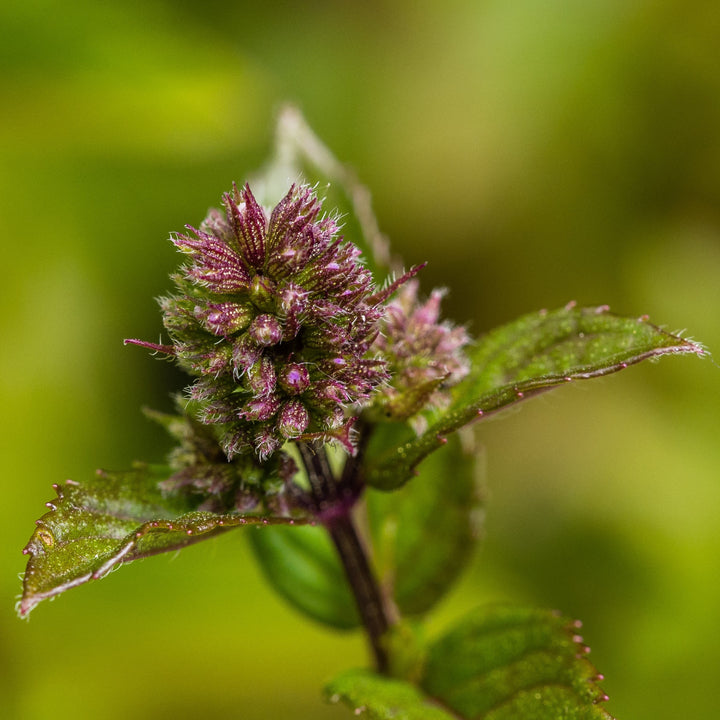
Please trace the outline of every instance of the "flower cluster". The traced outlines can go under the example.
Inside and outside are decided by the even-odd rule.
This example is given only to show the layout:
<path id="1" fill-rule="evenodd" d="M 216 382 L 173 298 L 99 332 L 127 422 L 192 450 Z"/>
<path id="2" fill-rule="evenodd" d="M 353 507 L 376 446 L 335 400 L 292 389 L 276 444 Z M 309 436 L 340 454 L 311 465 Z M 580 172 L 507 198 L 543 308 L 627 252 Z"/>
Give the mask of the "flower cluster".
<path id="1" fill-rule="evenodd" d="M 390 418 L 401 420 L 409 419 L 418 434 L 425 428 L 425 420 L 419 411 L 432 407 L 443 407 L 450 399 L 449 388 L 469 373 L 469 363 L 463 351 L 470 338 L 463 327 L 456 327 L 446 321 L 440 322 L 440 303 L 444 292 L 435 289 L 424 303 L 418 299 L 418 282 L 413 280 L 402 287 L 395 298 L 388 304 L 375 346 L 387 360 L 391 379 L 375 401 Z"/>
<path id="2" fill-rule="evenodd" d="M 232 510 L 243 512 L 257 511 L 261 506 L 267 509 L 271 508 L 283 514 L 289 514 L 286 492 L 291 479 L 298 469 L 290 456 L 279 452 L 268 462 L 262 463 L 252 454 L 246 454 L 229 463 L 213 432 L 213 427 L 199 422 L 182 407 L 182 399 L 178 397 L 178 414 L 169 415 L 146 409 L 145 414 L 151 419 L 163 426 L 176 443 L 166 459 L 171 472 L 167 478 L 159 483 L 160 490 L 170 495 L 183 494 L 198 501 L 196 510 L 223 513 Z"/>
<path id="3" fill-rule="evenodd" d="M 268 458 L 288 439 L 348 437 L 349 422 L 344 408 L 365 403 L 377 385 L 387 379 L 386 363 L 372 352 L 386 295 L 376 292 L 370 272 L 359 262 L 359 249 L 339 236 L 335 218 L 321 214 L 321 204 L 309 186 L 294 186 L 270 213 L 260 206 L 247 185 L 241 190 L 236 187 L 223 198 L 224 211 L 212 210 L 199 228 L 173 238 L 174 243 L 190 260 L 174 278 L 179 293 L 161 300 L 165 326 L 172 338 L 172 347 L 129 341 L 172 354 L 183 368 L 198 378 L 189 390 L 190 399 L 198 404 L 200 422 L 220 426 L 220 442 L 228 458 L 253 450 L 260 459 Z"/>
<path id="4" fill-rule="evenodd" d="M 408 420 L 419 433 L 425 424 L 421 410 L 444 405 L 450 387 L 469 371 L 462 347 L 469 341 L 464 329 L 439 321 L 440 291 L 434 291 L 424 304 L 417 299 L 416 267 L 380 291 L 359 258 L 359 249 L 339 236 L 335 217 L 321 213 L 321 203 L 309 186 L 294 186 L 272 211 L 262 208 L 247 185 L 224 195 L 222 211 L 213 208 L 199 228 L 172 238 L 175 245 L 189 260 L 173 278 L 179 292 L 160 301 L 172 345 L 159 345 L 137 340 L 126 341 L 168 353 L 196 379 L 188 390 L 189 409 L 202 424 L 216 427 L 216 436 L 227 459 L 243 454 L 264 461 L 290 440 L 338 440 L 352 453 L 351 430 L 355 415 L 367 406 L 397 420 Z"/>

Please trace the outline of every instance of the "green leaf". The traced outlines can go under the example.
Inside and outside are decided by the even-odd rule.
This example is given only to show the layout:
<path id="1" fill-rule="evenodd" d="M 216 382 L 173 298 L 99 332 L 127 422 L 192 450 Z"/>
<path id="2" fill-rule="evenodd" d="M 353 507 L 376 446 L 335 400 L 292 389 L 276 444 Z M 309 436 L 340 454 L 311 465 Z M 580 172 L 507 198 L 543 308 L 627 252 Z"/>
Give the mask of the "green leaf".
<path id="1" fill-rule="evenodd" d="M 575 720 L 609 720 L 609 716 L 599 704 L 608 699 L 596 684 L 600 677 L 587 658 L 588 649 L 577 634 L 579 625 L 548 611 L 512 608 L 497 608 L 475 611 L 431 647 L 428 653 L 422 686 L 432 696 L 464 718 L 476 720 Z"/>
<path id="2" fill-rule="evenodd" d="M 371 490 L 366 495 L 376 561 L 382 584 L 390 590 L 399 609 L 406 614 L 418 614 L 426 612 L 445 594 L 466 564 L 470 557 L 480 530 L 481 512 L 481 498 L 479 485 L 478 456 L 473 445 L 471 433 L 461 439 L 459 435 L 450 436 L 447 447 L 430 457 L 421 467 L 417 477 L 397 492 L 389 493 Z"/>
<path id="3" fill-rule="evenodd" d="M 278 527 L 266 532 L 250 534 L 250 541 L 264 574 L 275 590 L 297 609 L 317 621 L 339 629 L 351 629 L 361 625 L 357 609 L 335 549 L 326 530 L 321 526 L 306 526 L 293 528 Z"/>
<path id="4" fill-rule="evenodd" d="M 643 360 L 670 354 L 687 354 L 704 355 L 705 351 L 697 344 L 666 332 L 648 322 L 646 318 L 624 318 L 609 313 L 606 308 L 578 308 L 571 305 L 557 311 L 534 313 L 495 330 L 480 340 L 471 354 L 472 370 L 468 377 L 454 389 L 455 402 L 445 412 L 438 415 L 424 434 L 396 447 L 368 468 L 366 478 L 369 484 L 387 490 L 399 487 L 412 477 L 414 469 L 421 460 L 442 445 L 447 434 L 490 413 L 532 396 L 541 391 L 576 380 L 590 379 L 618 371 Z"/>
<path id="5" fill-rule="evenodd" d="M 139 465 L 133 471 L 114 473 L 99 472 L 98 476 L 83 485 L 68 480 L 64 486 L 53 485 L 58 497 L 47 505 L 51 510 L 36 522 L 36 529 L 23 553 L 30 556 L 23 582 L 23 591 L 18 609 L 21 616 L 25 616 L 41 601 L 92 580 L 102 578 L 111 570 L 123 563 L 180 548 L 223 532 L 232 527 L 254 524 L 297 523 L 302 519 L 263 515 L 218 514 L 193 509 L 186 497 L 176 495 L 165 498 L 157 485 L 169 477 L 170 469 Z"/>
<path id="6" fill-rule="evenodd" d="M 381 676 L 368 671 L 357 670 L 344 673 L 326 687 L 327 697 L 334 702 L 343 701 L 358 714 L 365 712 L 370 719 L 495 720 L 613 720 L 600 704 L 608 699 L 596 683 L 600 678 L 587 658 L 588 649 L 577 634 L 579 625 L 548 611 L 511 608 L 495 608 L 476 611 L 428 648 L 423 673 L 418 683 Z"/>
<path id="7" fill-rule="evenodd" d="M 350 670 L 339 676 L 326 686 L 325 691 L 327 699 L 334 703 L 342 701 L 353 709 L 356 715 L 362 714 L 371 720 L 453 720 L 456 716 L 440 707 L 419 689 L 411 683 L 386 677 L 364 670 Z"/>

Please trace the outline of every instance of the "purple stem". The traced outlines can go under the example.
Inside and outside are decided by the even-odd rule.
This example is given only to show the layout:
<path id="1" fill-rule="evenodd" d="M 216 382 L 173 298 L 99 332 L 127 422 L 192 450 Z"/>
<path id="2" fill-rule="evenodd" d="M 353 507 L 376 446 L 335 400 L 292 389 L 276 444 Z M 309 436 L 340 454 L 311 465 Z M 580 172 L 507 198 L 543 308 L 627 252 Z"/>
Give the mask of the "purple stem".
<path id="1" fill-rule="evenodd" d="M 356 455 L 348 458 L 340 482 L 336 479 L 330 468 L 325 451 L 322 446 L 297 443 L 310 482 L 312 510 L 328 531 L 338 553 L 351 589 L 374 656 L 377 671 L 386 675 L 389 668 L 388 656 L 384 641 L 384 637 L 391 625 L 389 611 L 381 590 L 370 566 L 366 549 L 362 542 L 352 517 L 352 508 L 362 492 L 363 484 L 359 471 L 364 443 L 361 442 Z"/>

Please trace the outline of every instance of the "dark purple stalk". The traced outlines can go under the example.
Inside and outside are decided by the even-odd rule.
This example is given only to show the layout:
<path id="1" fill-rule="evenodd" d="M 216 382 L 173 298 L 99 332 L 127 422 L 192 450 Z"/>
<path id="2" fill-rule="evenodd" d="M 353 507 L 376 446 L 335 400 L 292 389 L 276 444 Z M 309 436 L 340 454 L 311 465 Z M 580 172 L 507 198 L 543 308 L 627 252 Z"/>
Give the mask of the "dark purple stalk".
<path id="1" fill-rule="evenodd" d="M 389 667 L 387 650 L 384 643 L 384 638 L 390 626 L 382 594 L 368 562 L 367 555 L 358 534 L 350 513 L 346 513 L 332 518 L 326 525 L 341 560 L 371 646 L 377 671 L 384 674 L 388 672 Z"/>
<path id="2" fill-rule="evenodd" d="M 367 553 L 352 517 L 352 509 L 362 491 L 362 482 L 359 476 L 359 456 L 362 451 L 362 445 L 355 457 L 348 458 L 341 480 L 337 480 L 331 470 L 323 447 L 297 443 L 310 482 L 313 511 L 329 533 L 338 553 L 351 589 L 372 650 L 377 671 L 384 674 L 388 672 L 389 667 L 387 651 L 383 640 L 391 624 L 389 610 L 369 562 Z"/>

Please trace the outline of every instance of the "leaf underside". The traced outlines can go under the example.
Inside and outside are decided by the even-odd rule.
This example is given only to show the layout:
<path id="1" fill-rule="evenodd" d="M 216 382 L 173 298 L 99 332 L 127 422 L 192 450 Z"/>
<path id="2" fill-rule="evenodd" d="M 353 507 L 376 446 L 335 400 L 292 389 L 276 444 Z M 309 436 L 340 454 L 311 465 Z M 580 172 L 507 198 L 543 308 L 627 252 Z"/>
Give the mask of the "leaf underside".
<path id="1" fill-rule="evenodd" d="M 482 497 L 478 467 L 478 456 L 471 437 L 462 438 L 455 434 L 449 438 L 448 445 L 423 463 L 415 480 L 395 492 L 389 493 L 371 490 L 367 494 L 368 512 L 376 566 L 382 583 L 402 614 L 418 615 L 427 612 L 445 595 L 469 560 L 479 534 L 482 517 Z"/>
<path id="2" fill-rule="evenodd" d="M 347 703 L 357 714 L 364 713 L 373 720 L 412 720 L 416 718 L 481 720 L 613 720 L 601 705 L 607 698 L 596 683 L 600 678 L 587 658 L 588 649 L 577 634 L 579 625 L 550 612 L 517 608 L 493 608 L 476 611 L 428 648 L 423 674 L 418 684 L 384 677 L 365 671 L 351 671 L 343 674 L 327 685 L 326 692 L 330 701 Z"/>
<path id="3" fill-rule="evenodd" d="M 266 578 L 277 592 L 297 609 L 318 622 L 340 629 L 351 629 L 359 626 L 360 622 L 355 603 L 338 556 L 326 530 L 320 526 L 290 527 L 275 527 L 266 532 L 250 534 L 249 538 L 257 559 Z"/>
<path id="4" fill-rule="evenodd" d="M 648 322 L 646 318 L 625 318 L 609 313 L 606 307 L 580 308 L 569 305 L 559 310 L 530 314 L 491 332 L 479 341 L 470 353 L 472 371 L 454 390 L 455 401 L 445 412 L 438 414 L 425 433 L 404 443 L 374 460 L 366 475 L 368 483 L 381 489 L 388 490 L 401 486 L 411 478 L 418 463 L 429 454 L 443 445 L 448 434 L 493 412 L 521 401 L 542 391 L 577 380 L 589 379 L 616 372 L 641 361 L 669 354 L 687 354 L 704 355 L 705 351 L 697 344 L 666 332 Z"/>
<path id="5" fill-rule="evenodd" d="M 304 521 L 296 518 L 257 515 L 223 514 L 194 510 L 182 498 L 164 497 L 157 484 L 168 477 L 169 469 L 139 465 L 133 471 L 113 473 L 99 472 L 96 478 L 82 485 L 68 480 L 64 486 L 54 485 L 58 497 L 46 505 L 51 509 L 36 522 L 36 529 L 23 551 L 29 558 L 23 581 L 23 593 L 17 609 L 25 617 L 38 603 L 89 581 L 101 578 L 120 564 L 161 553 L 176 550 L 239 526 L 255 524 L 293 524 Z"/>

